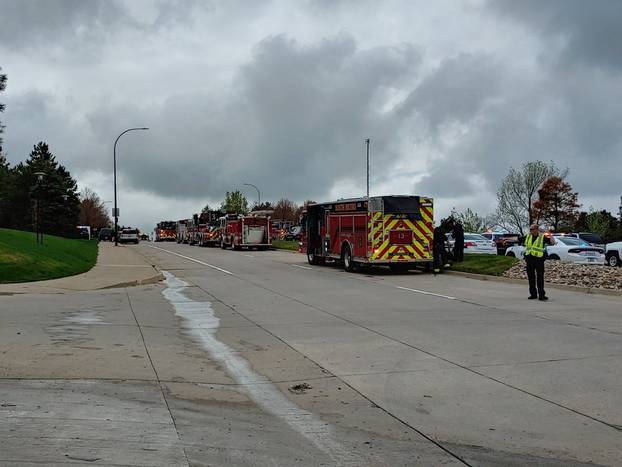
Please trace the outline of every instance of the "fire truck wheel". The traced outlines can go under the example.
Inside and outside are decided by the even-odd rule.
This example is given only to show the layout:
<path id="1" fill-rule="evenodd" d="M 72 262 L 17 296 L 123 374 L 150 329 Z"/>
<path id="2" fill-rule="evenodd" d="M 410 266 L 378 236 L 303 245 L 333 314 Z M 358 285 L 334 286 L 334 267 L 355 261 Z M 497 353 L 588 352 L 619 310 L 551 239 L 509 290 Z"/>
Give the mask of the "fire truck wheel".
<path id="1" fill-rule="evenodd" d="M 355 262 L 354 262 L 352 258 L 352 254 L 349 246 L 346 245 L 343 249 L 342 256 L 342 260 L 344 268 L 345 271 L 350 272 L 354 272 L 356 268 Z"/>
<path id="2" fill-rule="evenodd" d="M 225 245 L 224 239 L 221 239 L 220 246 L 220 248 L 224 250 L 225 249 L 227 248 L 226 243 Z"/>

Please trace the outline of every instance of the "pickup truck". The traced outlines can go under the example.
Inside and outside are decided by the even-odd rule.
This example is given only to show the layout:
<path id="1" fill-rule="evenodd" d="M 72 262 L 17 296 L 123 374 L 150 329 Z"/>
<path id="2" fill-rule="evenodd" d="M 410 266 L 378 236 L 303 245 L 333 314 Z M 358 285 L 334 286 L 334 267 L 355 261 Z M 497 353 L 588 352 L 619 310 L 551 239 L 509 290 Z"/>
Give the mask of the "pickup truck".
<path id="1" fill-rule="evenodd" d="M 618 242 L 615 242 L 607 244 L 605 253 L 606 261 L 608 265 L 613 267 L 618 266 L 622 266 L 622 241 Z"/>

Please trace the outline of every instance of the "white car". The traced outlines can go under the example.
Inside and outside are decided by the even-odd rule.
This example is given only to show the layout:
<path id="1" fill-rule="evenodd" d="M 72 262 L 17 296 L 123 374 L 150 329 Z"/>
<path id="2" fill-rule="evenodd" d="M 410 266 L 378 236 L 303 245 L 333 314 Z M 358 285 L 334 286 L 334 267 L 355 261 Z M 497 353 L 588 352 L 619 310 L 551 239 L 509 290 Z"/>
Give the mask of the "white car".
<path id="1" fill-rule="evenodd" d="M 605 244 L 600 235 L 594 233 L 584 232 L 580 232 L 578 233 L 555 233 L 552 235 L 556 238 L 561 237 L 572 237 L 577 238 L 583 240 L 593 246 L 598 248 L 605 249 Z"/>
<path id="2" fill-rule="evenodd" d="M 606 245 L 606 250 L 605 255 L 607 264 L 613 267 L 618 266 L 622 266 L 622 241 L 618 242 L 610 243 Z"/>
<path id="3" fill-rule="evenodd" d="M 139 242 L 139 233 L 137 229 L 123 229 L 120 234 L 119 239 L 119 243 L 133 243 L 138 244 Z"/>
<path id="4" fill-rule="evenodd" d="M 479 234 L 469 233 L 464 233 L 464 253 L 486 254 L 490 254 L 497 255 L 497 250 L 496 243 L 490 240 Z"/>
<path id="5" fill-rule="evenodd" d="M 582 264 L 594 264 L 601 265 L 605 263 L 605 256 L 602 248 L 593 247 L 588 243 L 580 239 L 572 237 L 555 237 L 556 245 L 546 245 L 547 259 L 552 260 L 559 260 Z M 508 248 L 505 255 L 519 258 L 523 258 L 525 249 L 524 246 L 516 245 Z"/>

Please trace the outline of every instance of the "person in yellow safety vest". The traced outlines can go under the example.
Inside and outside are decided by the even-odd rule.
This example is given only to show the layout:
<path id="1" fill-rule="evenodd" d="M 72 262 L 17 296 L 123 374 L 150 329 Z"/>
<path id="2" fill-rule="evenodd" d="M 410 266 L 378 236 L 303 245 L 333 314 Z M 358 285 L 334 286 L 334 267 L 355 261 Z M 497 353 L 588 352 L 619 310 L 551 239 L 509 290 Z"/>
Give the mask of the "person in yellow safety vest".
<path id="1" fill-rule="evenodd" d="M 526 236 L 524 245 L 525 249 L 524 254 L 524 258 L 526 262 L 526 270 L 529 282 L 529 288 L 530 294 L 529 299 L 534 299 L 538 298 L 541 302 L 548 300 L 544 288 L 544 274 L 545 270 L 544 265 L 546 250 L 545 244 L 554 245 L 555 242 L 552 236 L 546 236 L 540 232 L 537 225 L 530 225 L 530 233 Z"/>

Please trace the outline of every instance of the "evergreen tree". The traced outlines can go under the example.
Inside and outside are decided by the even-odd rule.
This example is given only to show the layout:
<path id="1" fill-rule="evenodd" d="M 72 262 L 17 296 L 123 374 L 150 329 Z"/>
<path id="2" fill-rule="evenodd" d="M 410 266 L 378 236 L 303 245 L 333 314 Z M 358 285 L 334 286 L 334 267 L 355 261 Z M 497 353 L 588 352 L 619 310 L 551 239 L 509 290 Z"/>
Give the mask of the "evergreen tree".
<path id="1" fill-rule="evenodd" d="M 59 164 L 46 143 L 40 142 L 33 149 L 26 163 L 20 163 L 12 170 L 13 176 L 13 189 L 8 200 L 10 207 L 10 223 L 11 227 L 23 230 L 34 229 L 34 216 L 37 201 L 39 203 L 40 225 L 43 232 L 57 235 L 74 236 L 79 218 L 79 200 L 76 181 L 72 178 L 70 172 L 63 166 Z M 44 173 L 40 181 L 36 173 Z"/>
<path id="2" fill-rule="evenodd" d="M 9 227 L 9 215 L 10 205 L 9 201 L 13 190 L 13 174 L 5 157 L 0 152 L 0 227 Z"/>

